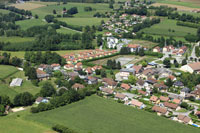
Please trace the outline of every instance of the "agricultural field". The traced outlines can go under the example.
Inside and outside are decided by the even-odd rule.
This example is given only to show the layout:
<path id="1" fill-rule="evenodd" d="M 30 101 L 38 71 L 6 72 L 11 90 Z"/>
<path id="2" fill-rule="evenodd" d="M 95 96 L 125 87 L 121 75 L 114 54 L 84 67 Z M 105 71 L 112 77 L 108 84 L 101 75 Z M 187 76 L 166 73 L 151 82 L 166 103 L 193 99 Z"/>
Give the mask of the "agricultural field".
<path id="1" fill-rule="evenodd" d="M 152 48 L 156 46 L 157 44 L 158 43 L 149 42 L 151 41 L 139 40 L 135 39 L 133 40 L 129 43 L 135 44 L 139 44 L 145 47 Z"/>
<path id="2" fill-rule="evenodd" d="M 164 133 L 169 133 L 173 132 L 178 133 L 186 132 L 199 133 L 199 129 L 198 129 L 169 120 L 166 118 L 160 117 L 155 114 L 152 114 L 148 112 L 136 109 L 132 107 L 123 105 L 115 102 L 116 101 L 106 99 L 93 95 L 81 101 L 62 107 L 49 111 L 24 116 L 24 120 L 36 123 L 37 125 L 41 125 L 48 126 L 49 128 L 53 125 L 58 124 L 64 125 L 80 133 L 85 133 L 89 132 L 98 133 L 119 133 L 124 132 L 128 133 L 137 132 L 145 132 L 160 133 L 161 130 Z"/>
<path id="3" fill-rule="evenodd" d="M 15 43 L 19 43 L 30 42 L 34 40 L 34 38 L 32 37 L 23 37 L 25 38 L 20 37 L 16 37 L 12 36 L 14 37 L 9 37 L 1 36 L 0 38 L 1 42 L 6 42 Z"/>
<path id="4" fill-rule="evenodd" d="M 152 5 L 157 6 L 163 5 L 171 7 L 175 7 L 179 10 L 191 11 L 192 10 L 199 10 L 200 8 L 200 1 L 198 0 L 155 0 L 153 1 L 158 2 Z"/>
<path id="5" fill-rule="evenodd" d="M 145 57 L 141 57 L 133 55 L 118 55 L 113 57 L 112 57 L 98 60 L 94 61 L 91 62 L 98 65 L 106 65 L 108 60 L 114 60 L 114 59 L 118 62 L 119 60 L 122 66 L 123 66 L 127 64 L 133 64 L 147 57 L 143 56 Z"/>
<path id="6" fill-rule="evenodd" d="M 30 10 L 31 10 L 45 6 L 45 5 L 33 3 L 25 2 L 27 3 L 19 4 L 13 4 L 9 6 L 13 6 L 19 9 Z"/>
<path id="7" fill-rule="evenodd" d="M 10 12 L 10 11 L 2 9 L 0 9 L 0 13 L 5 14 L 11 13 Z"/>
<path id="8" fill-rule="evenodd" d="M 68 34 L 81 33 L 75 30 L 73 30 L 69 28 L 62 28 L 55 30 L 59 33 Z"/>
<path id="9" fill-rule="evenodd" d="M 72 54 L 77 53 L 84 51 L 87 51 L 85 50 L 63 50 L 59 51 L 53 51 L 51 52 L 55 52 L 62 56 L 66 54 L 71 54 L 74 53 Z M 25 51 L 18 51 L 14 52 L 10 51 L 0 51 L 0 53 L 6 52 L 11 54 L 11 57 L 15 57 L 15 56 L 19 58 L 24 58 Z"/>
<path id="10" fill-rule="evenodd" d="M 72 25 L 85 26 L 100 25 L 102 20 L 106 21 L 105 22 L 109 20 L 109 18 L 59 18 L 58 20 L 66 22 L 68 24 Z"/>
<path id="11" fill-rule="evenodd" d="M 165 19 L 159 23 L 154 25 L 149 28 L 142 29 L 140 32 L 143 32 L 147 34 L 156 35 L 162 35 L 166 36 L 179 37 L 183 37 L 189 33 L 194 34 L 192 35 L 196 35 L 197 29 L 188 27 L 181 26 L 177 26 L 176 23 L 178 21 L 174 20 Z M 174 33 L 173 31 L 174 29 Z"/>
<path id="12" fill-rule="evenodd" d="M 3 79 L 9 76 L 10 75 L 11 75 L 18 71 L 19 70 L 15 67 L 6 65 L 0 65 L 0 72 L 1 70 L 0 75 L 0 79 Z"/>
<path id="13" fill-rule="evenodd" d="M 40 19 L 29 19 L 27 20 L 18 21 L 15 23 L 21 27 L 21 29 L 25 30 L 29 28 L 34 26 L 38 26 L 48 24 Z"/>

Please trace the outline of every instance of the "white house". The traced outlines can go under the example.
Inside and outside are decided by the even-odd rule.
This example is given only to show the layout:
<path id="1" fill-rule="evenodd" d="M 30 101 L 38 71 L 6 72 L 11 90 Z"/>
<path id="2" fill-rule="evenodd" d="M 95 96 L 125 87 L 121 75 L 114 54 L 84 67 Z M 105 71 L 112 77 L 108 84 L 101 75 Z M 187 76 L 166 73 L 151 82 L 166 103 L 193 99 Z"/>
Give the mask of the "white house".
<path id="1" fill-rule="evenodd" d="M 192 72 L 200 73 L 200 62 L 194 62 L 196 63 L 191 63 L 183 66 L 179 69 L 185 72 L 194 73 Z"/>
<path id="2" fill-rule="evenodd" d="M 117 44 L 119 41 L 117 38 L 111 37 L 107 37 L 107 44 L 108 48 L 115 48 Z"/>

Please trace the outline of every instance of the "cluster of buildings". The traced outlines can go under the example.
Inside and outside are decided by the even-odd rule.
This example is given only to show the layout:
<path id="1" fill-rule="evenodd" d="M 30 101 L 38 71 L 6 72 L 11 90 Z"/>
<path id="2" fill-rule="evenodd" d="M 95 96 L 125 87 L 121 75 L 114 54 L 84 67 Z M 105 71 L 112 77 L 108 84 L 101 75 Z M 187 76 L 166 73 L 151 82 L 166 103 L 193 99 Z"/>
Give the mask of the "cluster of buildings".
<path id="1" fill-rule="evenodd" d="M 148 18 L 146 16 L 142 16 L 134 14 L 133 15 L 123 14 L 120 16 L 119 17 L 115 14 L 111 16 L 111 20 L 106 22 L 105 24 L 102 24 L 102 26 L 104 29 L 110 31 L 108 32 L 112 32 L 116 34 L 127 33 L 129 32 L 129 28 L 136 24 L 141 23 Z M 112 35 L 107 33 L 106 33 L 106 36 Z M 135 33 L 132 34 L 135 35 Z"/>
<path id="2" fill-rule="evenodd" d="M 161 48 L 158 46 L 154 48 L 153 47 L 153 52 L 157 52 L 161 53 L 159 52 L 168 53 L 172 53 L 170 54 L 180 56 L 184 55 L 187 50 L 187 47 L 185 46 L 181 46 L 183 47 L 176 48 L 172 45 L 168 45 L 170 46 L 165 46 L 162 48 Z"/>

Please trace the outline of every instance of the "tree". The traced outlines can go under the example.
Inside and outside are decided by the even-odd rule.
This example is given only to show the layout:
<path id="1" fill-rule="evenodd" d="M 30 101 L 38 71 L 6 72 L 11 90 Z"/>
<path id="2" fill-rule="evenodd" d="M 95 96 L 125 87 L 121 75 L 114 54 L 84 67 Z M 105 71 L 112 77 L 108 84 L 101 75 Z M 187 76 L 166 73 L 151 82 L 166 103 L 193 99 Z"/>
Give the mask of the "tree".
<path id="1" fill-rule="evenodd" d="M 121 69 L 121 64 L 119 60 L 117 64 L 117 69 Z"/>
<path id="2" fill-rule="evenodd" d="M 0 116 L 3 116 L 5 112 L 5 107 L 4 106 L 0 104 Z"/>
<path id="3" fill-rule="evenodd" d="M 36 14 L 35 17 L 37 19 L 40 17 Z"/>
<path id="4" fill-rule="evenodd" d="M 200 39 L 200 26 L 197 31 L 197 35 L 199 41 Z"/>
<path id="5" fill-rule="evenodd" d="M 54 14 L 56 14 L 56 10 L 54 8 L 53 13 Z"/>
<path id="6" fill-rule="evenodd" d="M 106 71 L 105 70 L 101 70 L 101 77 L 103 78 L 107 77 Z"/>
<path id="7" fill-rule="evenodd" d="M 103 34 L 99 34 L 97 37 L 97 45 L 100 46 L 103 44 L 102 35 Z"/>
<path id="8" fill-rule="evenodd" d="M 139 56 L 144 56 L 145 54 L 144 55 L 144 50 L 143 46 L 140 50 L 139 48 Z"/>
<path id="9" fill-rule="evenodd" d="M 164 64 L 166 68 L 170 68 L 171 66 L 170 59 L 169 58 L 165 58 L 163 62 L 163 64 Z"/>
<path id="10" fill-rule="evenodd" d="M 173 80 L 172 82 L 171 78 L 168 78 L 166 83 L 164 84 L 167 85 L 169 87 L 171 87 L 173 84 Z"/>
<path id="11" fill-rule="evenodd" d="M 45 18 L 45 20 L 49 23 L 53 22 L 54 16 L 52 15 L 46 15 Z"/>
<path id="12" fill-rule="evenodd" d="M 32 105 L 34 101 L 33 95 L 28 92 L 23 92 L 25 93 L 21 93 L 17 95 L 16 95 L 13 101 L 14 105 L 17 106 L 25 106 Z"/>
<path id="13" fill-rule="evenodd" d="M 53 85 L 49 82 L 48 81 L 44 83 L 41 90 L 40 91 L 40 95 L 44 97 L 49 97 L 55 94 L 56 92 L 55 87 L 54 89 Z"/>
<path id="14" fill-rule="evenodd" d="M 183 108 L 188 109 L 189 105 L 185 102 L 183 102 L 179 105 Z"/>
<path id="15" fill-rule="evenodd" d="M 142 64 L 143 67 L 146 67 L 148 65 L 146 61 L 143 61 Z"/>
<path id="16" fill-rule="evenodd" d="M 187 60 L 185 59 L 183 59 L 182 62 L 182 66 L 187 64 Z"/>

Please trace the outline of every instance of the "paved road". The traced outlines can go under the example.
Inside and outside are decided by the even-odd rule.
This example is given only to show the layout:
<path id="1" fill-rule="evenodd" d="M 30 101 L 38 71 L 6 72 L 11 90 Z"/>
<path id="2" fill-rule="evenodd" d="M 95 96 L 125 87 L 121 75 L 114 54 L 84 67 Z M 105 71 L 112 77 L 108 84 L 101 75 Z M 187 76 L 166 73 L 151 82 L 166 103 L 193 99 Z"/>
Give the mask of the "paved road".
<path id="1" fill-rule="evenodd" d="M 196 55 L 195 52 L 195 47 L 198 46 L 198 43 L 194 45 L 190 58 L 191 56 L 193 59 L 198 57 Z"/>

